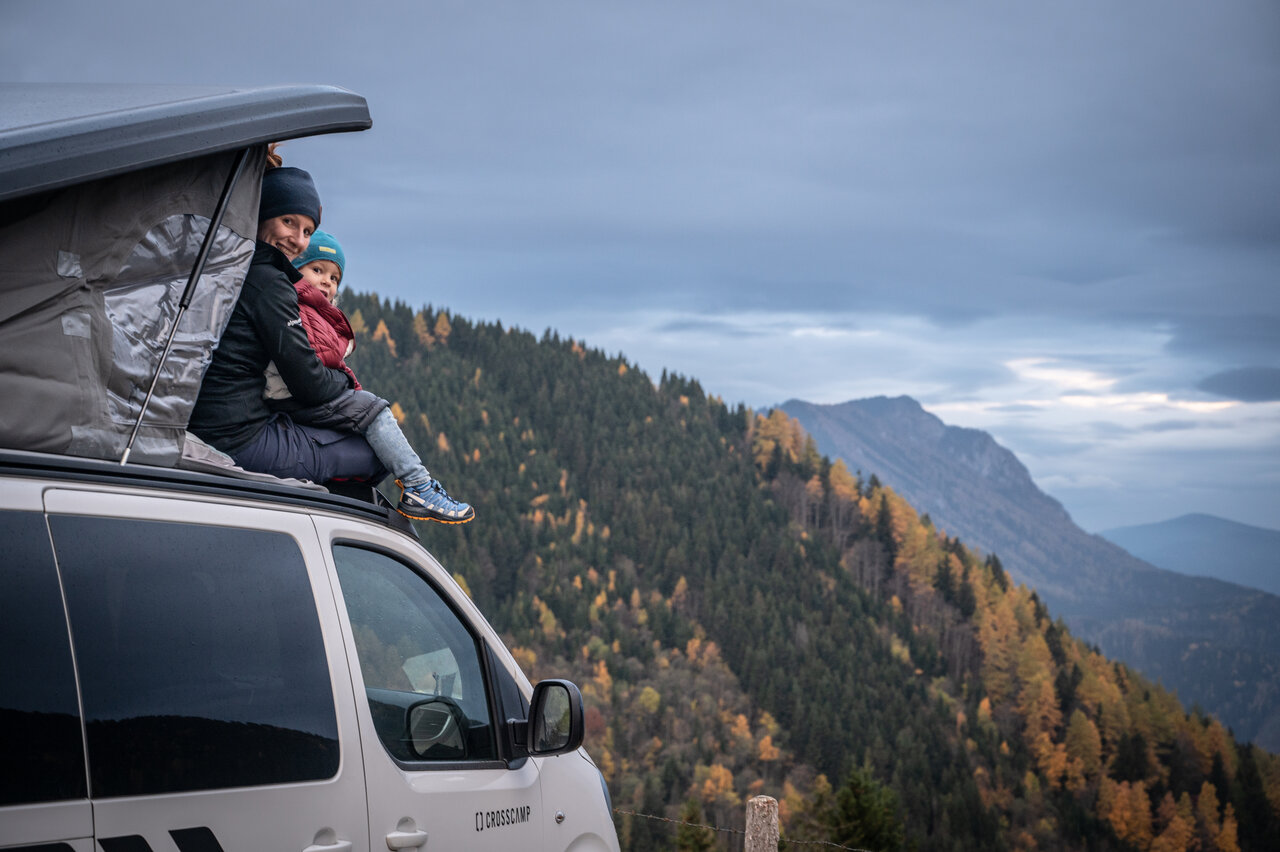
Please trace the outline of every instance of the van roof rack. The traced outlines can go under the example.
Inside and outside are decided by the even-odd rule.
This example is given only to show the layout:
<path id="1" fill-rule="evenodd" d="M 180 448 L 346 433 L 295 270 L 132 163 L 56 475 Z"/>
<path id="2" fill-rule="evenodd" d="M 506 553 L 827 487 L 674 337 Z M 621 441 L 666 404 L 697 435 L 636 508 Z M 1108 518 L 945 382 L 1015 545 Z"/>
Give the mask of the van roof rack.
<path id="1" fill-rule="evenodd" d="M 304 85 L 243 88 L 148 85 L 84 84 L 0 84 L 0 202 L 148 167 L 262 143 L 329 133 L 369 129 L 372 123 L 365 97 L 334 86 Z"/>
<path id="2" fill-rule="evenodd" d="M 124 485 L 133 484 L 189 494 L 258 499 L 278 504 L 331 510 L 375 520 L 418 539 L 417 530 L 384 499 L 374 502 L 362 495 L 338 493 L 334 490 L 303 488 L 284 480 L 274 480 L 265 476 L 253 479 L 237 478 L 223 474 L 132 464 L 122 465 L 114 461 L 0 448 L 0 476 L 34 477 L 72 482 Z"/>

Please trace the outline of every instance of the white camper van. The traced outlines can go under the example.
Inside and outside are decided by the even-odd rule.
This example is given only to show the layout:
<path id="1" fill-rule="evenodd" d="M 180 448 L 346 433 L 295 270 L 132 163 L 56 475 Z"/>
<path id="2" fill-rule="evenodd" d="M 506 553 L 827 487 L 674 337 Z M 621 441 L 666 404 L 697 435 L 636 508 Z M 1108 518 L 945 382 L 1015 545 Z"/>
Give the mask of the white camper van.
<path id="1" fill-rule="evenodd" d="M 583 747 L 582 697 L 571 682 L 552 680 L 531 686 L 484 617 L 385 500 L 221 468 L 184 431 L 204 368 L 234 303 L 253 248 L 258 188 L 268 141 L 371 126 L 361 97 L 325 86 L 238 90 L 0 85 L 0 849 L 126 852 L 324 852 L 344 850 L 618 850 L 606 786 Z"/>

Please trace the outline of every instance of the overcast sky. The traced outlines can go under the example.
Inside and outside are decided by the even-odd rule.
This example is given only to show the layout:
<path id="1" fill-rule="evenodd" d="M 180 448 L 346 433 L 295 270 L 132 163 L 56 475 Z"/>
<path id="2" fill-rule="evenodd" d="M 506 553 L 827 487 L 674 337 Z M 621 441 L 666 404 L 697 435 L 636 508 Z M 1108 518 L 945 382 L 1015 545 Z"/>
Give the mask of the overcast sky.
<path id="1" fill-rule="evenodd" d="M 346 247 L 349 287 L 540 332 L 548 327 L 635 362 L 656 377 L 665 367 L 699 379 L 708 392 L 761 409 L 794 397 L 827 404 L 874 395 L 911 395 L 948 423 L 986 429 L 1022 459 L 1038 482 L 1090 531 L 1200 512 L 1280 528 L 1280 5 L 1272 0 L 997 3 L 891 2 L 488 2 L 484 0 L 345 3 L 0 0 L 0 80 L 232 84 L 328 83 L 366 96 L 375 122 L 371 132 L 291 142 L 282 153 L 318 179 L 327 226 Z"/>

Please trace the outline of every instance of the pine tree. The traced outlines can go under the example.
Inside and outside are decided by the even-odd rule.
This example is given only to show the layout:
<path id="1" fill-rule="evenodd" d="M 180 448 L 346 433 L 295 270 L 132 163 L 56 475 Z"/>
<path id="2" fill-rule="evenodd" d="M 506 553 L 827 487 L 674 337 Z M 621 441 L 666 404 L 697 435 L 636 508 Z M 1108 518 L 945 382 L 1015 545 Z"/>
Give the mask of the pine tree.
<path id="1" fill-rule="evenodd" d="M 705 825 L 701 806 L 697 799 L 691 798 L 685 801 L 680 813 L 680 823 L 676 832 L 676 847 L 679 852 L 707 852 L 715 847 L 715 831 Z"/>
<path id="2" fill-rule="evenodd" d="M 897 796 L 888 788 L 878 783 L 865 768 L 859 768 L 851 772 L 846 781 L 836 792 L 832 806 L 826 817 L 830 841 L 845 846 L 870 849 L 880 852 L 894 852 L 903 848 L 905 832 L 897 812 L 898 806 Z"/>

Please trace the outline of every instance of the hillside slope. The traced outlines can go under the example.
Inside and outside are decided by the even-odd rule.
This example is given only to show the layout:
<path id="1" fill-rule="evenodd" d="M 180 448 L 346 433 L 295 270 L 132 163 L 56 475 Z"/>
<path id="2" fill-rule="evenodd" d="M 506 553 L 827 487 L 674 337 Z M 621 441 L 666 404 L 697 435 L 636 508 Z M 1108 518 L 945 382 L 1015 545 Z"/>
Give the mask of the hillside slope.
<path id="1" fill-rule="evenodd" d="M 1033 587 L 1056 614 L 1064 617 L 1074 632 L 1175 690 L 1185 702 L 1214 712 L 1242 738 L 1280 751 L 1280 629 L 1280 597 L 1205 577 L 1189 577 L 1156 568 L 1101 537 L 1088 534 L 1075 525 L 1060 504 L 1037 488 L 1023 464 L 984 431 L 949 426 L 908 397 L 877 398 L 823 406 L 794 400 L 781 406 L 812 434 L 822 452 L 844 459 L 849 468 L 876 474 L 944 530 L 987 552 L 995 552 L 1016 579 Z"/>
<path id="2" fill-rule="evenodd" d="M 687 378 L 664 375 L 656 382 L 626 362 L 566 340 L 347 294 L 345 303 L 361 344 L 351 362 L 365 385 L 388 397 L 411 440 L 452 493 L 477 505 L 478 520 L 460 529 L 420 524 L 424 542 L 465 584 L 533 678 L 568 675 L 583 687 L 589 748 L 609 780 L 625 849 L 700 848 L 699 829 L 662 822 L 678 818 L 741 829 L 744 799 L 761 791 L 781 799 L 786 837 L 878 849 L 1121 849 L 1132 840 L 1200 831 L 1222 850 L 1268 835 L 1280 824 L 1280 759 L 1234 742 L 1220 723 L 1183 709 L 1171 695 L 1071 637 L 1028 588 L 1012 586 L 1001 567 L 934 529 L 888 488 L 857 480 L 820 456 L 793 420 L 727 407 Z"/>
<path id="3" fill-rule="evenodd" d="M 1211 577 L 1280 595 L 1280 531 L 1248 525 L 1206 514 L 1189 514 L 1157 523 L 1122 527 L 1101 531 L 1099 535 L 1120 546 L 1137 557 L 1163 569 L 1187 575 Z"/>

